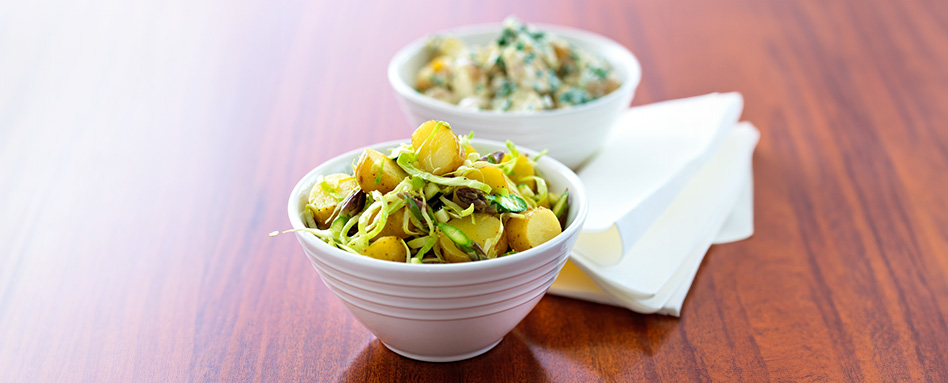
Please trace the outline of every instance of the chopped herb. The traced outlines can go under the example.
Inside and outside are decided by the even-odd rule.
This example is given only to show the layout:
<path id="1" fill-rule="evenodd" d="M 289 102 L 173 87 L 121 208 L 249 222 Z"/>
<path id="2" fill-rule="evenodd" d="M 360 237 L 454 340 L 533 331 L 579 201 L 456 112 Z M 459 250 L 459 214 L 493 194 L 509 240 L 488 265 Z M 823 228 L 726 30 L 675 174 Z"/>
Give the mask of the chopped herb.
<path id="1" fill-rule="evenodd" d="M 517 87 L 514 83 L 508 80 L 504 79 L 501 83 L 498 90 L 495 93 L 496 97 L 501 97 L 499 98 L 507 97 L 515 91 Z"/>
<path id="2" fill-rule="evenodd" d="M 500 37 L 498 38 L 497 43 L 499 46 L 503 47 L 507 45 L 517 39 L 517 32 L 509 28 L 504 28 Z"/>
<path id="3" fill-rule="evenodd" d="M 609 73 L 607 69 L 599 67 L 590 67 L 590 71 L 594 74 L 599 81 L 602 81 L 606 79 Z"/>
<path id="4" fill-rule="evenodd" d="M 592 99 L 588 92 L 582 88 L 572 87 L 559 95 L 558 102 L 562 104 L 573 105 L 579 105 L 591 101 Z"/>
<path id="5" fill-rule="evenodd" d="M 553 70 L 548 70 L 547 72 L 549 80 L 551 93 L 552 92 L 556 92 L 554 91 L 558 90 L 561 85 L 561 81 L 560 80 L 556 75 Z"/>

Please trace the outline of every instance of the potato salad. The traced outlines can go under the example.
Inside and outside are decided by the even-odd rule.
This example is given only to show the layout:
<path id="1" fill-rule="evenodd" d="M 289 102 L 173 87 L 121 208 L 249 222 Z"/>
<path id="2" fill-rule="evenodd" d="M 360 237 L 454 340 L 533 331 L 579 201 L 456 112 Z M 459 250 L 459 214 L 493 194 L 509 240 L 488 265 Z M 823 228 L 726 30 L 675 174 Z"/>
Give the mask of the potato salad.
<path id="1" fill-rule="evenodd" d="M 508 141 L 506 151 L 479 154 L 470 144 L 471 136 L 457 136 L 449 124 L 441 121 L 427 121 L 414 131 L 410 143 L 392 148 L 388 154 L 366 148 L 353 167 L 353 174 L 328 174 L 320 177 L 312 187 L 306 204 L 300 213 L 307 230 L 329 244 L 349 252 L 387 261 L 414 263 L 454 263 L 493 259 L 535 247 L 560 234 L 565 224 L 568 201 L 568 190 L 559 194 L 549 191 L 546 181 L 534 166 L 536 160 L 521 153 Z"/>
<path id="2" fill-rule="evenodd" d="M 432 59 L 416 74 L 416 89 L 427 96 L 471 110 L 489 110 L 507 112 L 524 112 L 566 108 L 583 104 L 601 97 L 617 89 L 620 84 L 607 62 L 580 49 L 569 42 L 552 34 L 537 30 L 510 16 L 503 23 L 501 35 L 485 46 L 470 46 L 452 36 L 436 36 L 425 45 Z"/>

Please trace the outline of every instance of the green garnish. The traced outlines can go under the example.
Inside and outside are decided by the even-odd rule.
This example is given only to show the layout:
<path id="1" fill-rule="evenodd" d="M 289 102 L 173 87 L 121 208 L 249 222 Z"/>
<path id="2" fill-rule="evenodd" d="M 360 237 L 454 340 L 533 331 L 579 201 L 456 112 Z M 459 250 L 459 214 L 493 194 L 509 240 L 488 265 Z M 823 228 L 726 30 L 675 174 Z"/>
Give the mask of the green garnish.
<path id="1" fill-rule="evenodd" d="M 559 221 L 561 226 L 561 228 L 565 229 L 567 210 L 567 203 L 569 197 L 569 193 L 568 188 L 560 195 L 553 208 L 552 211 Z"/>
<path id="2" fill-rule="evenodd" d="M 468 238 L 460 229 L 445 223 L 439 223 L 438 226 L 439 230 L 443 233 L 461 250 L 468 254 L 472 261 L 486 259 L 486 255 L 477 243 Z"/>
<path id="3" fill-rule="evenodd" d="M 487 192 L 491 192 L 491 187 L 484 183 L 463 177 L 444 177 L 435 175 L 421 170 L 413 165 L 417 157 L 412 153 L 402 153 L 398 158 L 396 162 L 405 172 L 412 176 L 416 176 L 430 182 L 447 186 L 464 186 L 469 187 Z"/>
<path id="4" fill-rule="evenodd" d="M 332 196 L 337 202 L 342 200 L 344 197 L 339 195 L 335 188 L 331 185 L 323 178 L 321 178 L 319 184 L 320 188 Z"/>
<path id="5" fill-rule="evenodd" d="M 405 198 L 405 202 L 413 216 L 419 220 L 423 222 L 425 220 L 422 211 L 422 207 L 418 205 L 417 201 L 409 195 L 406 194 L 404 198 Z"/>
<path id="6" fill-rule="evenodd" d="M 379 165 L 378 173 L 376 176 L 375 180 L 375 184 L 377 185 L 381 184 L 381 182 L 383 175 L 384 166 L 386 162 L 387 161 L 381 161 Z"/>
<path id="7" fill-rule="evenodd" d="M 493 205 L 497 206 L 499 211 L 502 211 L 518 213 L 527 210 L 527 204 L 523 199 L 513 194 L 499 195 L 488 194 L 486 197 Z"/>
<path id="8" fill-rule="evenodd" d="M 545 149 L 540 152 L 540 153 L 535 156 L 534 156 L 532 160 L 535 162 L 537 161 L 548 153 L 548 149 Z"/>

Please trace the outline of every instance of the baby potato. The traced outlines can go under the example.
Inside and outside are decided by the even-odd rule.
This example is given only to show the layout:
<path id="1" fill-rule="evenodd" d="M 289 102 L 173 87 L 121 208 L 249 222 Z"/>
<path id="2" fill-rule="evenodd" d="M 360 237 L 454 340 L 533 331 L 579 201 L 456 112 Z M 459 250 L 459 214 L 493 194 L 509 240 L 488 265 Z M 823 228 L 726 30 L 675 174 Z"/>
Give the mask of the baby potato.
<path id="1" fill-rule="evenodd" d="M 507 220 L 506 225 L 506 232 L 509 245 L 516 251 L 524 251 L 544 243 L 562 232 L 559 221 L 555 215 L 551 210 L 544 207 L 538 207 L 522 213 L 525 218 L 519 218 L 513 217 Z"/>
<path id="2" fill-rule="evenodd" d="M 465 177 L 485 183 L 495 190 L 508 188 L 508 183 L 501 169 L 494 165 L 490 164 L 486 164 L 482 162 L 478 162 L 475 166 L 476 170 L 472 171 L 464 176 Z"/>
<path id="3" fill-rule="evenodd" d="M 402 180 L 408 176 L 396 163 L 396 162 L 379 152 L 368 147 L 363 153 L 359 160 L 355 170 L 355 177 L 360 188 L 367 193 L 377 190 L 383 194 L 387 193 L 394 189 Z"/>
<path id="4" fill-rule="evenodd" d="M 535 189 L 535 180 L 525 178 L 535 176 L 535 173 L 533 163 L 528 157 L 521 153 L 516 160 L 512 169 L 513 173 L 511 176 L 512 180 L 517 184 L 527 184 L 531 189 Z M 503 161 L 509 161 L 511 157 L 509 154 L 505 154 Z"/>
<path id="5" fill-rule="evenodd" d="M 411 137 L 412 144 L 418 157 L 419 167 L 423 170 L 439 176 L 454 171 L 463 164 L 465 156 L 465 149 L 461 145 L 460 140 L 447 123 L 432 120 L 424 123 L 415 130 Z"/>
<path id="6" fill-rule="evenodd" d="M 465 154 L 464 152 L 465 157 L 470 154 L 472 153 L 476 153 L 478 151 L 471 146 L 469 144 L 465 146 Z"/>
<path id="7" fill-rule="evenodd" d="M 406 212 L 406 208 L 401 208 L 388 216 L 385 224 L 381 232 L 375 237 L 378 238 L 389 236 L 394 236 L 403 239 L 412 236 L 404 230 L 404 221 Z M 414 227 L 413 223 L 409 223 L 410 227 Z M 372 219 L 374 220 L 374 215 Z"/>
<path id="8" fill-rule="evenodd" d="M 363 254 L 372 258 L 389 261 L 398 262 L 405 262 L 407 258 L 408 254 L 407 248 L 402 240 L 395 236 L 386 236 L 378 239 L 367 247 L 363 252 Z"/>
<path id="9" fill-rule="evenodd" d="M 416 89 L 423 92 L 428 89 L 434 86 L 434 82 L 435 72 L 431 65 L 427 65 L 420 70 L 416 76 Z"/>
<path id="10" fill-rule="evenodd" d="M 331 224 L 330 220 L 334 211 L 339 203 L 354 190 L 359 187 L 354 177 L 342 173 L 338 174 L 332 174 L 324 177 L 322 182 L 317 182 L 310 191 L 308 202 L 316 207 L 314 215 L 318 228 L 325 229 Z"/>
<path id="11" fill-rule="evenodd" d="M 474 220 L 473 224 L 470 217 L 450 219 L 447 224 L 459 229 L 471 240 L 477 243 L 484 251 L 488 258 L 494 258 L 505 253 L 508 247 L 507 234 L 503 231 L 496 243 L 487 243 L 494 239 L 504 228 L 499 216 L 482 213 L 473 213 Z M 442 250 L 442 254 L 447 262 L 452 263 L 467 262 L 471 260 L 465 252 L 457 247 L 454 242 L 443 233 L 439 233 L 439 244 Z"/>

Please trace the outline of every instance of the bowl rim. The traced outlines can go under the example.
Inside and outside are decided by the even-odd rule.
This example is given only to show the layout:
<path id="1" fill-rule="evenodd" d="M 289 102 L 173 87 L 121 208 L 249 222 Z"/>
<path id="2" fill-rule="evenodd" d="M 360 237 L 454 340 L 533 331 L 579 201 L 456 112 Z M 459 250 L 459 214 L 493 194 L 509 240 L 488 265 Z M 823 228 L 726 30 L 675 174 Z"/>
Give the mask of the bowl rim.
<path id="1" fill-rule="evenodd" d="M 570 168 L 551 157 L 545 156 L 540 159 L 545 167 L 550 167 L 567 179 L 571 200 L 575 195 L 576 213 L 568 227 L 553 239 L 534 248 L 507 256 L 483 261 L 440 264 L 415 264 L 385 261 L 351 253 L 331 246 L 315 236 L 303 231 L 295 232 L 298 239 L 320 250 L 322 254 L 338 261 L 379 271 L 426 274 L 433 273 L 448 274 L 478 271 L 486 269 L 501 268 L 517 262 L 524 262 L 528 259 L 537 257 L 552 247 L 578 235 L 588 214 L 588 201 L 584 186 L 579 178 Z M 320 175 L 328 164 L 343 161 L 351 162 L 367 148 L 390 148 L 410 142 L 409 138 L 379 143 L 345 152 L 321 163 L 308 172 L 297 183 L 290 194 L 287 209 L 292 229 L 301 229 L 305 227 L 299 214 L 298 205 L 304 186 Z M 474 138 L 471 143 L 475 147 L 482 144 L 506 147 L 502 142 L 491 140 Z M 536 155 L 535 151 L 523 147 L 521 152 L 532 155 Z M 453 285 L 451 282 L 442 285 Z"/>
<path id="2" fill-rule="evenodd" d="M 543 119 L 566 114 L 579 113 L 608 104 L 634 92 L 641 80 L 642 74 L 641 65 L 633 53 L 623 45 L 603 35 L 572 27 L 539 23 L 530 24 L 539 30 L 548 31 L 566 38 L 614 46 L 624 62 L 615 62 L 602 57 L 615 67 L 619 64 L 628 64 L 629 75 L 617 89 L 604 96 L 584 104 L 563 109 L 531 111 L 503 112 L 488 110 L 473 110 L 463 109 L 453 104 L 431 98 L 420 93 L 404 81 L 399 74 L 401 67 L 426 44 L 430 38 L 440 35 L 453 35 L 461 38 L 472 35 L 497 31 L 502 27 L 502 23 L 484 23 L 451 28 L 427 34 L 413 41 L 398 50 L 390 61 L 388 68 L 388 79 L 390 84 L 397 93 L 404 98 L 431 108 L 441 113 L 456 113 L 464 116 L 494 120 L 502 120 L 512 117 L 523 119 Z"/>

